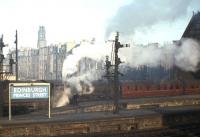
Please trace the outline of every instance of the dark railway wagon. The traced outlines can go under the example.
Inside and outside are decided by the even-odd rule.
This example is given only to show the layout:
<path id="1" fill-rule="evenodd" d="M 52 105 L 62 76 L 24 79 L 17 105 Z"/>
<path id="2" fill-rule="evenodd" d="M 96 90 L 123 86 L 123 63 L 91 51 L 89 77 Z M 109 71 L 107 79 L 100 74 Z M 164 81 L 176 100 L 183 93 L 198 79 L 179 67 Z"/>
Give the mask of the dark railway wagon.
<path id="1" fill-rule="evenodd" d="M 122 95 L 122 98 L 126 98 L 141 97 L 152 97 L 169 96 L 187 95 L 194 94 L 200 94 L 200 82 L 198 81 L 191 81 L 189 82 L 184 83 L 178 82 L 171 82 L 159 84 L 147 84 L 149 83 L 142 84 L 128 83 L 124 83 L 123 82 L 121 91 Z"/>
<path id="2" fill-rule="evenodd" d="M 139 82 L 122 82 L 120 86 L 119 84 L 121 98 L 125 98 L 123 99 L 130 98 L 151 97 L 171 96 L 189 95 L 200 94 L 200 82 L 198 81 L 190 81 L 185 83 L 174 81 L 172 82 L 167 82 L 160 84 L 147 83 L 146 81 L 145 83 Z M 110 84 L 103 82 L 97 82 L 93 84 L 94 88 L 94 91 L 90 94 L 80 94 L 78 98 L 78 102 L 81 101 L 97 100 L 106 99 L 108 100 L 113 98 L 114 94 L 113 87 L 112 89 L 112 84 Z"/>

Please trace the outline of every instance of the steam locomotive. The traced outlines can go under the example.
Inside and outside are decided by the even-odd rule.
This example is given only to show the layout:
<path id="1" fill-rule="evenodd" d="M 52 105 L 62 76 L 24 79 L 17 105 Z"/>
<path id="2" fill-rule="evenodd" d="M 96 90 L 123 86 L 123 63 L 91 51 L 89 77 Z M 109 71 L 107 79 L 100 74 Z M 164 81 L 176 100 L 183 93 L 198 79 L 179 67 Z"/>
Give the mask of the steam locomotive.
<path id="1" fill-rule="evenodd" d="M 166 96 L 176 96 L 181 95 L 200 94 L 200 80 L 196 78 L 196 74 L 191 72 L 187 72 L 183 71 L 178 68 L 174 67 L 167 69 L 161 66 L 152 68 L 146 66 L 142 66 L 138 68 L 130 68 L 126 67 L 126 71 L 123 72 L 124 76 L 120 78 L 120 81 L 118 86 L 120 93 L 120 97 L 123 98 L 155 97 Z M 87 89 L 91 86 L 83 81 L 80 85 L 82 90 L 77 92 L 75 88 L 72 88 L 71 92 L 72 92 L 71 102 L 87 101 L 91 100 L 112 99 L 115 93 L 113 86 L 112 80 L 108 81 L 104 78 L 100 80 L 93 81 L 92 84 L 94 91 L 90 94 L 87 93 Z M 83 68 L 87 71 L 92 67 L 90 66 L 95 66 L 95 61 L 84 58 L 79 64 L 79 68 Z M 76 73 L 75 77 L 81 73 L 85 73 L 80 71 Z M 98 66 L 103 66 L 102 64 Z M 77 69 L 80 70 L 82 69 Z M 77 96 L 78 93 L 78 98 Z"/>

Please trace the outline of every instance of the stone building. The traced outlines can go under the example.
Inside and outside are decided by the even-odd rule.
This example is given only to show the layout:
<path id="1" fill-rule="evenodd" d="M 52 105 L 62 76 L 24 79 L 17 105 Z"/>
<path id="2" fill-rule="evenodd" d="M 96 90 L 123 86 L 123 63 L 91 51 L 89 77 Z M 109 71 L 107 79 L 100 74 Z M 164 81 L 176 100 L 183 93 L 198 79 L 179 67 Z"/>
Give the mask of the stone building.
<path id="1" fill-rule="evenodd" d="M 197 13 L 193 13 L 193 15 L 189 23 L 184 32 L 182 36 L 182 38 L 190 38 L 194 39 L 198 41 L 200 41 L 200 12 L 198 11 Z"/>
<path id="2" fill-rule="evenodd" d="M 45 47 L 40 48 L 39 51 L 39 59 L 40 57 L 39 66 L 39 79 L 44 80 L 61 80 L 62 78 L 62 67 L 65 57 L 66 59 L 67 49 L 67 45 L 65 44 L 62 44 L 58 45 L 52 45 Z"/>
<path id="3" fill-rule="evenodd" d="M 40 26 L 39 28 L 38 35 L 37 49 L 29 48 L 22 48 L 18 50 L 18 74 L 19 80 L 61 80 L 62 78 L 62 66 L 67 54 L 67 43 L 61 44 L 52 44 L 48 46 L 46 44 L 45 30 L 44 26 Z M 8 52 L 7 59 L 10 55 L 15 61 L 16 55 L 15 50 Z M 15 75 L 15 65 L 13 65 L 12 71 Z M 70 41 L 70 46 L 72 46 L 72 44 Z"/>
<path id="4" fill-rule="evenodd" d="M 23 48 L 24 49 L 19 49 L 18 52 L 18 75 L 20 80 L 33 80 L 38 79 L 38 58 L 39 56 L 38 51 L 37 49 Z M 8 55 L 7 55 L 8 57 L 11 56 L 12 60 L 13 58 L 15 63 L 16 56 L 15 51 L 10 51 Z M 11 70 L 15 75 L 15 65 L 13 65 Z"/>
<path id="5" fill-rule="evenodd" d="M 182 36 L 182 38 L 190 38 L 196 40 L 199 44 L 200 46 L 200 13 L 199 11 L 195 13 L 196 12 L 194 12 L 192 17 Z M 180 74 L 178 75 L 184 75 L 186 78 L 186 75 L 188 80 L 189 78 L 187 77 L 192 77 L 192 78 L 194 77 L 196 79 L 200 79 L 200 64 L 199 62 L 198 68 L 199 69 L 195 72 L 186 73 L 181 71 L 179 72 Z"/>
<path id="6" fill-rule="evenodd" d="M 19 80 L 61 80 L 62 78 L 62 66 L 67 53 L 67 45 L 65 44 L 61 44 L 63 45 L 52 45 L 44 47 L 37 49 L 25 48 L 27 49 L 19 49 L 18 52 L 18 72 Z M 15 61 L 15 51 L 11 51 L 7 56 L 10 56 L 10 54 Z M 15 65 L 13 65 L 13 67 L 12 71 L 15 75 Z"/>

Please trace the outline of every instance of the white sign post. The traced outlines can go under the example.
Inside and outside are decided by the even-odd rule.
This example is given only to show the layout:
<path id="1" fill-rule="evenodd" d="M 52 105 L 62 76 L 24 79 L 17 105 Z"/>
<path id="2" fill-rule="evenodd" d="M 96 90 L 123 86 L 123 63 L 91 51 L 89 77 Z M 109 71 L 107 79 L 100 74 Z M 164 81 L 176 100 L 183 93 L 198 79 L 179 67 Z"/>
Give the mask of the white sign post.
<path id="1" fill-rule="evenodd" d="M 50 83 L 9 83 L 9 120 L 11 120 L 11 101 L 12 99 L 16 100 L 20 100 L 25 99 L 25 100 L 32 99 L 49 99 L 49 112 L 48 116 L 49 118 L 51 117 L 50 114 Z"/>

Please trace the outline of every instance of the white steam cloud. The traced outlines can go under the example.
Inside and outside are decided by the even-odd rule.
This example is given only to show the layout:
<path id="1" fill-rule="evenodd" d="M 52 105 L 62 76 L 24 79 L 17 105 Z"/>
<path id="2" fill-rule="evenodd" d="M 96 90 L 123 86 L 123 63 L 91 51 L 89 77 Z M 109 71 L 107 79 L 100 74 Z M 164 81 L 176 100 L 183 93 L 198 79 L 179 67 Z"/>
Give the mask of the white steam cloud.
<path id="1" fill-rule="evenodd" d="M 102 67 L 103 62 L 101 61 L 105 60 L 105 56 L 109 54 L 110 50 L 109 51 L 109 46 L 106 46 L 105 43 L 101 44 L 97 44 L 83 43 L 78 47 L 77 47 L 72 50 L 72 54 L 68 55 L 63 64 L 63 81 L 67 82 L 68 85 L 73 86 L 78 93 L 79 94 L 89 94 L 93 92 L 94 88 L 92 84 L 92 82 L 96 80 L 101 79 L 104 73 L 103 66 Z"/>
<path id="2" fill-rule="evenodd" d="M 175 65 L 180 68 L 186 71 L 197 71 L 198 67 L 198 64 L 200 60 L 200 47 L 199 43 L 191 39 L 185 39 L 187 40 L 183 40 L 182 43 L 181 47 L 176 49 L 177 53 L 174 53 L 175 57 Z"/>
<path id="3" fill-rule="evenodd" d="M 105 56 L 109 54 L 109 46 L 106 46 L 105 43 L 101 44 L 94 44 L 84 43 L 82 44 L 76 48 L 75 47 L 72 51 L 72 54 L 68 55 L 63 64 L 63 78 L 64 82 L 66 79 L 67 81 L 70 80 L 65 78 L 67 78 L 66 76 L 72 75 L 79 71 L 78 69 L 82 69 L 80 68 L 84 66 L 79 67 L 79 61 L 82 59 L 86 58 L 91 60 L 92 61 L 102 61 L 105 57 Z M 89 78 L 87 79 L 93 81 L 94 79 L 94 77 L 90 74 L 92 73 L 96 73 L 96 66 L 90 66 L 90 72 L 87 72 L 82 75 L 78 75 L 81 80 L 83 76 Z M 73 81 L 73 76 L 71 80 Z"/>
<path id="4" fill-rule="evenodd" d="M 70 100 L 69 102 L 69 98 L 71 97 L 71 89 L 69 88 L 64 88 L 64 91 L 59 91 L 55 92 L 56 94 L 54 96 L 54 102 L 53 107 L 61 107 L 67 105 L 65 104 L 69 104 Z"/>
<path id="5" fill-rule="evenodd" d="M 185 71 L 195 71 L 200 68 L 198 68 L 198 64 L 200 60 L 200 47 L 199 43 L 194 40 L 190 39 L 181 40 L 179 45 L 171 44 L 161 45 L 163 46 L 157 45 L 149 45 L 145 46 L 137 45 L 133 45 L 129 48 L 124 48 L 120 49 L 119 54 L 120 59 L 125 62 L 125 66 L 128 66 L 132 68 L 136 68 L 141 66 L 156 67 L 161 65 L 162 66 L 169 69 L 174 66 L 176 66 Z M 89 94 L 93 92 L 94 88 L 92 82 L 99 79 L 103 79 L 103 76 L 105 71 L 100 65 L 100 69 L 97 69 L 94 65 L 82 73 L 77 73 L 83 69 L 84 69 L 85 65 L 80 65 L 80 60 L 85 59 L 89 59 L 89 61 L 94 61 L 98 62 L 102 65 L 104 65 L 105 57 L 106 55 L 110 55 L 111 49 L 111 45 L 99 44 L 82 44 L 74 49 L 73 48 L 72 54 L 68 55 L 64 62 L 63 67 L 63 81 L 70 85 L 70 87 L 65 88 L 62 97 L 56 106 L 61 106 L 69 102 L 69 97 L 75 94 Z M 76 91 L 76 93 L 73 92 Z M 122 68 L 124 67 L 119 67 Z"/>
<path id="6" fill-rule="evenodd" d="M 198 42 L 194 40 L 190 39 L 185 39 L 181 40 L 180 45 L 171 44 L 167 44 L 159 47 L 157 44 L 145 46 L 131 46 L 130 49 L 125 48 L 121 49 L 120 56 L 121 56 L 123 61 L 124 61 L 128 64 L 125 65 L 132 67 L 132 68 L 136 68 L 140 66 L 146 66 L 153 67 L 162 66 L 169 69 L 173 66 L 176 66 L 185 71 L 195 71 L 200 68 L 198 68 L 198 64 L 200 60 L 200 46 Z"/>

